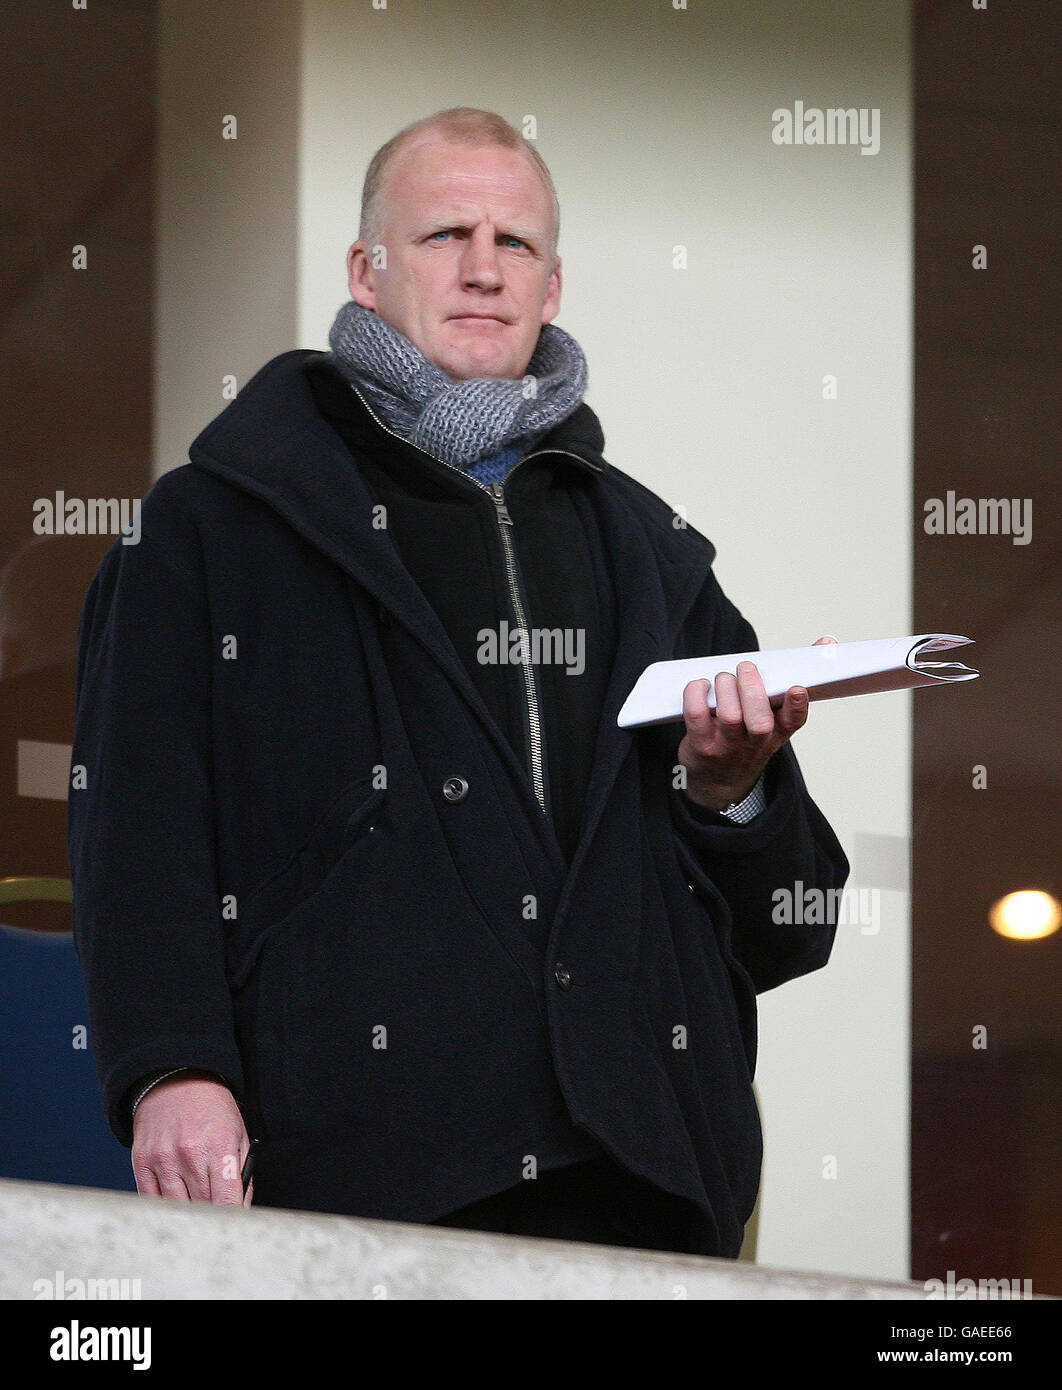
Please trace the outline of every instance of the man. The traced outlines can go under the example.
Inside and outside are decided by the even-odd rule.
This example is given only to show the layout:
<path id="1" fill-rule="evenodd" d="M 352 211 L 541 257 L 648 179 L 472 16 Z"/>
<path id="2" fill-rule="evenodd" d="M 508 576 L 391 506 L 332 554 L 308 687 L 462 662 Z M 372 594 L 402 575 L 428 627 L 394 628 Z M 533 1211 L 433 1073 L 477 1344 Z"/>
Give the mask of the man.
<path id="1" fill-rule="evenodd" d="M 295 350 L 268 363 L 143 501 L 140 545 L 111 549 L 89 592 L 82 621 L 70 836 L 75 918 L 107 1111 L 145 1193 L 237 1204 L 250 1139 L 259 1140 L 249 1202 L 736 1256 L 757 1191 L 762 1145 L 752 1085 L 756 1048 L 755 994 L 826 963 L 834 927 L 774 923 L 774 889 L 842 886 L 849 867 L 835 836 L 808 794 L 788 740 L 806 719 L 808 693 L 794 688 L 774 712 L 752 663 L 718 679 L 714 715 L 701 680 L 685 689 L 684 724 L 622 731 L 615 715 L 649 661 L 757 648 L 756 636 L 712 576 L 713 547 L 645 488 L 606 463 L 579 344 L 552 323 L 560 305 L 559 215 L 550 175 L 531 145 L 494 114 L 459 108 L 408 126 L 375 155 L 365 180 L 360 235 L 347 256 L 351 299 L 338 313 L 327 354 Z"/>

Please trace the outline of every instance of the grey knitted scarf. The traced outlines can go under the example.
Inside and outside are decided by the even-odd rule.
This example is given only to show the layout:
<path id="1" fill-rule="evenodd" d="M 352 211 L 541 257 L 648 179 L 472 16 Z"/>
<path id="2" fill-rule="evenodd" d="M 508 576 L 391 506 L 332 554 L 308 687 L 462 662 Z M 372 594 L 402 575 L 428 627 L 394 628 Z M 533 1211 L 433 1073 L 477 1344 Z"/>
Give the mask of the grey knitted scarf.
<path id="1" fill-rule="evenodd" d="M 456 381 L 430 360 L 406 336 L 375 313 L 350 300 L 339 309 L 329 335 L 333 363 L 362 392 L 386 426 L 434 456 L 462 468 L 511 446 L 525 450 L 578 408 L 587 385 L 587 365 L 581 348 L 569 334 L 551 324 L 543 326 L 523 379 L 485 377 Z"/>

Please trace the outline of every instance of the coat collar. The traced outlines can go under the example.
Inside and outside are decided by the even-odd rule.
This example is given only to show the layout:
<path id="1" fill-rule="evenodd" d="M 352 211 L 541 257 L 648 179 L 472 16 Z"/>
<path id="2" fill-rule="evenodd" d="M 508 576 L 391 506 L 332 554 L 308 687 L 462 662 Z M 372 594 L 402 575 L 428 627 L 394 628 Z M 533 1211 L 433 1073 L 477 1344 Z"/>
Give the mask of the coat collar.
<path id="1" fill-rule="evenodd" d="M 190 449 L 190 462 L 272 506 L 292 527 L 367 590 L 432 655 L 487 726 L 502 756 L 523 775 L 515 754 L 491 718 L 433 609 L 402 563 L 388 529 L 374 527 L 375 500 L 357 468 L 351 466 L 351 451 L 317 409 L 304 367 L 325 355 L 298 348 L 272 359 L 245 386 L 230 405 L 195 438 Z M 618 710 L 646 664 L 668 656 L 674 637 L 707 577 L 715 553 L 711 543 L 689 525 L 676 525 L 673 511 L 653 493 L 603 459 L 604 436 L 596 414 L 584 403 L 535 447 L 534 453 L 560 451 L 594 473 L 597 485 L 582 491 L 582 505 L 593 506 L 605 542 L 616 592 L 618 639 L 603 712 L 584 818 L 584 847 L 603 810 L 618 769 L 631 745 L 632 733 L 616 726 Z M 365 447 L 421 451 L 392 434 L 363 409 Z M 351 410 L 362 409 L 352 391 Z"/>

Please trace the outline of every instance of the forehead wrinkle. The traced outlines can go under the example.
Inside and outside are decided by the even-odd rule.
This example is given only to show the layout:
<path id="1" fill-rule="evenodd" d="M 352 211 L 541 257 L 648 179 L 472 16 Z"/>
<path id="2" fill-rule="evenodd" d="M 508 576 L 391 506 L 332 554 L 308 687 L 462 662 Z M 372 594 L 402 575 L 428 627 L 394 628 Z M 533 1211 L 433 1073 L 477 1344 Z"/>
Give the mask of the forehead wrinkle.
<path id="1" fill-rule="evenodd" d="M 544 215 L 547 221 L 552 217 L 552 201 L 548 189 L 536 170 L 532 169 L 534 193 L 529 186 L 523 171 L 502 174 L 486 171 L 441 169 L 429 170 L 421 166 L 410 180 L 408 169 L 404 180 L 396 179 L 395 191 L 408 197 L 419 192 L 417 185 L 430 184 L 423 201 L 429 204 L 435 199 L 449 207 L 469 207 L 481 212 L 481 207 L 499 199 L 513 203 L 528 205 L 539 200 L 544 206 Z"/>

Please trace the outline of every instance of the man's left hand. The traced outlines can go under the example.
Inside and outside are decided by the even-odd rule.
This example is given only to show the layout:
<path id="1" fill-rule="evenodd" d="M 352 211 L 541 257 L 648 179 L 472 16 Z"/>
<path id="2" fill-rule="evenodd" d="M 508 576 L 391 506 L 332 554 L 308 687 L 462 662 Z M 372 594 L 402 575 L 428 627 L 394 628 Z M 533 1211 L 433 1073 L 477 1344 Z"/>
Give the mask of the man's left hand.
<path id="1" fill-rule="evenodd" d="M 749 795 L 771 756 L 805 724 L 808 711 L 808 691 L 801 686 L 790 687 L 777 714 L 772 708 L 756 665 L 751 660 L 738 663 L 736 676 L 724 671 L 715 679 L 716 708 L 714 712 L 706 704 L 711 682 L 705 678 L 689 682 L 683 691 L 683 714 L 687 731 L 678 748 L 678 761 L 686 768 L 686 795 L 698 804 L 718 812 Z M 812 645 L 836 644 L 837 638 L 823 636 Z"/>

